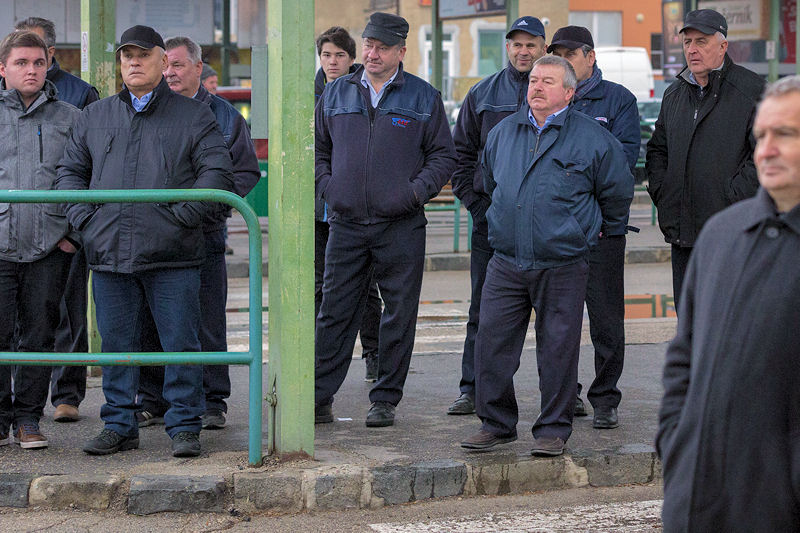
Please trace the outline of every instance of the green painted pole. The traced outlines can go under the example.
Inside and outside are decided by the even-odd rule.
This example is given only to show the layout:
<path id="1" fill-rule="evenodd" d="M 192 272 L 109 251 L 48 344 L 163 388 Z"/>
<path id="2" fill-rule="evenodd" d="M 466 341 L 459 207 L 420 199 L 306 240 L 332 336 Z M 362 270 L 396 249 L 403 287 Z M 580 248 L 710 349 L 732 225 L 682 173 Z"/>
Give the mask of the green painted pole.
<path id="1" fill-rule="evenodd" d="M 779 37 L 780 23 L 780 0 L 771 0 L 770 5 L 770 34 L 769 38 L 771 42 L 772 40 L 774 53 L 772 58 L 768 59 L 768 81 L 773 82 L 777 80 L 779 76 L 779 47 L 780 41 Z"/>
<path id="2" fill-rule="evenodd" d="M 507 22 L 506 27 L 510 28 L 515 20 L 519 17 L 519 0 L 506 0 L 505 4 L 506 8 L 506 16 Z"/>
<path id="3" fill-rule="evenodd" d="M 314 0 L 276 0 L 268 2 L 269 110 L 269 262 L 269 370 L 267 383 L 268 417 L 268 452 L 282 456 L 303 455 L 314 456 L 314 289 L 313 285 L 314 195 L 313 81 L 315 72 L 314 25 L 308 23 L 309 14 L 314 14 Z"/>
<path id="4" fill-rule="evenodd" d="M 222 44 L 220 56 L 221 64 L 220 81 L 222 86 L 228 86 L 230 82 L 230 20 L 231 4 L 230 0 L 223 0 L 222 25 Z"/>
<path id="5" fill-rule="evenodd" d="M 443 89 L 443 69 L 442 30 L 442 24 L 439 15 L 439 0 L 432 0 L 431 35 L 431 84 L 441 92 Z"/>

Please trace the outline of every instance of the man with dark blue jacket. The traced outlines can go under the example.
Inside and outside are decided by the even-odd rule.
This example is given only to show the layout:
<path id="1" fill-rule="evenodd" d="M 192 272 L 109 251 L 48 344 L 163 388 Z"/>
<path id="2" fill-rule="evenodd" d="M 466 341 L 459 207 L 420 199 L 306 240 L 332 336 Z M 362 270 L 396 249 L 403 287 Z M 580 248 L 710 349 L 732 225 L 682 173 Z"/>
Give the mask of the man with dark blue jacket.
<path id="1" fill-rule="evenodd" d="M 55 352 L 88 352 L 87 311 L 87 298 L 88 268 L 84 254 L 80 251 L 73 256 L 60 307 L 60 320 L 55 337 Z M 56 31 L 52 21 L 38 17 L 30 17 L 15 23 L 15 30 L 28 30 L 36 33 L 45 41 L 51 59 L 46 78 L 55 84 L 57 91 L 57 98 L 71 104 L 80 109 L 99 99 L 98 90 L 81 79 L 62 69 L 55 57 Z M 53 368 L 51 379 L 51 403 L 55 406 L 54 421 L 59 422 L 73 422 L 79 419 L 78 407 L 85 397 L 86 387 L 86 366 L 60 366 Z"/>
<path id="2" fill-rule="evenodd" d="M 586 296 L 590 325 L 590 333 L 595 352 L 595 378 L 586 394 L 593 408 L 593 427 L 601 430 L 618 427 L 617 409 L 621 399 L 621 393 L 617 385 L 623 369 L 625 341 L 624 336 L 624 266 L 626 237 L 624 233 L 617 235 L 600 234 L 597 244 L 588 255 L 589 273 Z M 613 134 L 622 144 L 631 171 L 635 168 L 640 144 L 639 116 L 635 96 L 623 86 L 603 79 L 602 74 L 596 63 L 593 39 L 588 29 L 578 26 L 568 26 L 557 30 L 547 51 L 569 60 L 575 71 L 578 82 L 573 102 L 576 109 L 588 115 Z M 575 416 L 587 416 L 585 406 L 580 397 L 582 386 L 578 383 Z M 610 179 L 628 180 L 626 176 L 609 176 Z"/>
<path id="3" fill-rule="evenodd" d="M 528 108 L 521 109 L 491 130 L 482 157 L 485 189 L 492 201 L 487 212 L 490 244 L 494 250 L 483 289 L 479 331 L 476 340 L 476 411 L 482 422 L 481 430 L 461 443 L 463 448 L 483 450 L 516 440 L 518 415 L 513 378 L 518 367 L 532 308 L 536 310 L 536 351 L 541 397 L 541 412 L 532 429 L 535 440 L 533 455 L 560 455 L 571 432 L 577 385 L 577 370 L 584 297 L 589 267 L 586 259 L 599 234 L 618 235 L 625 232 L 633 189 L 633 178 L 618 140 L 592 119 L 570 106 L 577 82 L 572 66 L 562 58 L 547 55 L 536 62 L 529 77 Z"/>
<path id="4" fill-rule="evenodd" d="M 408 25 L 406 20 L 394 14 L 372 13 L 363 34 L 363 65 L 355 73 L 342 76 L 327 85 L 315 110 L 316 188 L 328 206 L 330 227 L 322 303 L 316 326 L 315 423 L 332 423 L 332 400 L 347 375 L 371 269 L 386 303 L 379 330 L 379 378 L 370 393 L 371 406 L 366 421 L 368 428 L 393 425 L 395 407 L 400 401 L 412 354 L 424 260 L 426 218 L 422 206 L 438 193 L 450 177 L 455 166 L 454 148 L 440 95 L 431 85 L 402 69 Z"/>
<path id="5" fill-rule="evenodd" d="M 458 155 L 458 165 L 452 177 L 453 191 L 469 211 L 473 220 L 470 273 L 472 286 L 470 307 L 462 358 L 462 371 L 459 385 L 460 395 L 446 412 L 451 415 L 467 415 L 475 412 L 474 402 L 475 392 L 474 353 L 475 339 L 478 329 L 482 289 L 486 274 L 486 268 L 493 252 L 488 240 L 488 229 L 485 215 L 491 199 L 485 192 L 479 162 L 488 135 L 492 128 L 505 118 L 518 110 L 524 104 L 528 85 L 528 76 L 534 62 L 544 55 L 546 47 L 544 26 L 538 18 L 525 16 L 515 21 L 506 35 L 506 46 L 509 62 L 506 68 L 482 80 L 470 89 L 461 107 L 453 134 L 455 147 Z"/>

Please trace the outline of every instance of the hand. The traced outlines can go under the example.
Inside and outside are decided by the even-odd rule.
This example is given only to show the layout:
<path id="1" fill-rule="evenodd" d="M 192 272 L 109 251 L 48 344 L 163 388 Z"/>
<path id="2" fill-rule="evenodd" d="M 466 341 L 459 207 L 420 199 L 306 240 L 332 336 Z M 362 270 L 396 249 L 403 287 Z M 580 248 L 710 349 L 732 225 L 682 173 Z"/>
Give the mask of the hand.
<path id="1" fill-rule="evenodd" d="M 66 238 L 62 238 L 57 244 L 58 248 L 64 253 L 73 254 L 77 252 L 77 248 L 68 240 Z"/>

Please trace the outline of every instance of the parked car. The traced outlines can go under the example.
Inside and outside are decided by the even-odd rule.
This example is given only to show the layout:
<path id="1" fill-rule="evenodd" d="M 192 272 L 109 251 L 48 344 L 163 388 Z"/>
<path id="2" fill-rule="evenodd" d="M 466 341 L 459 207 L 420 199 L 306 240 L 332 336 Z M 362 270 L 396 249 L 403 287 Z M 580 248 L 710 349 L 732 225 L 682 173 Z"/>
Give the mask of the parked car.
<path id="1" fill-rule="evenodd" d="M 639 47 L 623 47 L 595 47 L 596 60 L 598 67 L 602 70 L 604 79 L 618 83 L 630 90 L 639 101 L 653 98 L 655 93 L 653 72 L 650 58 L 645 48 Z"/>
<path id="2" fill-rule="evenodd" d="M 251 88 L 238 86 L 220 86 L 217 90 L 217 95 L 229 101 L 242 115 L 250 127 L 251 123 Z M 268 141 L 265 139 L 254 139 L 257 157 L 261 160 L 266 160 L 268 156 Z"/>
<path id="3" fill-rule="evenodd" d="M 644 166 L 646 155 L 646 147 L 655 129 L 655 123 L 660 112 L 661 102 L 661 98 L 652 98 L 637 101 L 640 118 L 640 132 L 641 140 L 636 172 L 634 174 L 636 183 L 640 183 L 645 179 Z"/>

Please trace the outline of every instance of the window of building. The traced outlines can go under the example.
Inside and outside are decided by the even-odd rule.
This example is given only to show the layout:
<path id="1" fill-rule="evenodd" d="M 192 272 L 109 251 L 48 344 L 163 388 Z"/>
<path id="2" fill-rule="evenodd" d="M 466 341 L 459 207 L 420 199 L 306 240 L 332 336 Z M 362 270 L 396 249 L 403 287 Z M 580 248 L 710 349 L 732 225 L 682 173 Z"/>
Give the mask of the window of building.
<path id="1" fill-rule="evenodd" d="M 613 11 L 573 11 L 569 13 L 569 24 L 586 27 L 591 31 L 595 46 L 622 46 L 622 13 Z"/>
<path id="2" fill-rule="evenodd" d="M 451 26 L 443 29 L 442 35 L 443 69 L 443 85 L 442 92 L 444 99 L 448 99 L 452 93 L 452 78 L 457 76 L 457 66 L 456 52 L 454 48 L 454 28 Z M 423 79 L 430 81 L 432 73 L 432 55 L 431 32 L 430 25 L 426 25 L 422 28 L 425 41 L 422 43 L 423 55 L 423 61 L 422 70 L 420 74 Z"/>
<path id="3" fill-rule="evenodd" d="M 661 70 L 663 67 L 663 33 L 653 33 L 651 36 L 651 62 L 654 70 Z"/>
<path id="4" fill-rule="evenodd" d="M 505 36 L 505 30 L 478 29 L 478 75 L 482 77 L 490 75 L 505 67 L 506 59 Z"/>

